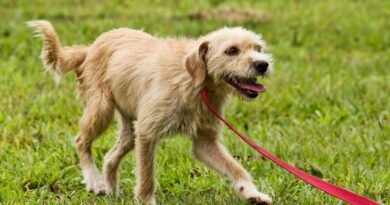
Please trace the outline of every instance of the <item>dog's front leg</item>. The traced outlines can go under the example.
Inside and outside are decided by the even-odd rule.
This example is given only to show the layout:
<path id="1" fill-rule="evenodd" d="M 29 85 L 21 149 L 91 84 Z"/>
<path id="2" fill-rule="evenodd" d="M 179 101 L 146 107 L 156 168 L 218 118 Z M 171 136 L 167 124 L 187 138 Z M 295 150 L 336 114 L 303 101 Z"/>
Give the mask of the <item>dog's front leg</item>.
<path id="1" fill-rule="evenodd" d="M 135 190 L 136 199 L 144 202 L 149 205 L 156 205 L 156 200 L 154 195 L 156 188 L 156 181 L 154 175 L 154 158 L 157 141 L 148 135 L 140 135 L 136 136 L 135 142 L 136 162 L 136 185 Z"/>
<path id="2" fill-rule="evenodd" d="M 255 186 L 252 182 L 251 178 L 247 171 L 237 162 L 234 159 L 227 151 L 225 147 L 220 143 L 219 138 L 219 132 L 209 131 L 211 130 L 206 130 L 200 132 L 199 136 L 195 137 L 193 141 L 193 152 L 196 158 L 203 162 L 210 167 L 214 169 L 220 173 L 229 177 L 234 183 L 234 187 L 240 196 L 242 198 L 254 204 L 259 204 L 266 205 L 271 204 L 272 201 L 270 197 L 258 191 Z"/>

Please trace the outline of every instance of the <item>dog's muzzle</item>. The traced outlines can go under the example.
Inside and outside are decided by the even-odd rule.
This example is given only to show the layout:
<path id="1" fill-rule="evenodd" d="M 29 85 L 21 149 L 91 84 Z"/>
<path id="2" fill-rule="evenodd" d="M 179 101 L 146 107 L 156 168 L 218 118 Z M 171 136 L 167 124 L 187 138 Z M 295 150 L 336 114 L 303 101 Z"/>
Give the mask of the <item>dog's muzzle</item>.
<path id="1" fill-rule="evenodd" d="M 256 82 L 256 78 L 250 78 L 232 77 L 228 77 L 230 78 L 225 78 L 225 82 L 226 81 L 233 87 L 237 90 L 243 95 L 249 98 L 255 98 L 261 93 L 265 92 L 266 89 L 265 86 Z"/>
<path id="2" fill-rule="evenodd" d="M 256 71 L 259 75 L 263 75 L 267 72 L 269 65 L 269 63 L 265 61 L 259 60 L 261 61 L 254 61 L 252 64 L 253 69 L 257 70 Z"/>

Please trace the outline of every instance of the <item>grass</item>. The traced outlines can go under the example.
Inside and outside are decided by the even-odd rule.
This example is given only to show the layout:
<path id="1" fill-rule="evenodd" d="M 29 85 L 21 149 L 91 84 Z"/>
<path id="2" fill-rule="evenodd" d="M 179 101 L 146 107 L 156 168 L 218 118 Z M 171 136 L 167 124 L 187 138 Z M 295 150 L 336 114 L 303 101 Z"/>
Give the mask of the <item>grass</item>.
<path id="1" fill-rule="evenodd" d="M 102 32 L 118 27 L 130 27 L 144 30 L 158 36 L 191 36 L 195 37 L 226 25 L 232 26 L 237 25 L 262 33 L 276 59 L 276 67 L 273 77 L 264 81 L 268 88 L 267 92 L 254 102 L 242 102 L 232 98 L 226 113 L 227 119 L 260 145 L 292 164 L 310 173 L 385 204 L 390 203 L 390 120 L 389 116 L 390 70 L 390 1 L 339 1 L 335 0 L 323 1 L 218 1 L 140 1 L 98 1 L 101 3 L 82 1 L 51 1 L 3 0 L 0 6 L 0 204 L 54 204 L 58 203 L 87 204 L 133 204 L 134 171 L 134 156 L 130 153 L 123 165 L 120 183 L 120 195 L 115 197 L 94 197 L 85 191 L 73 142 L 82 108 L 76 96 L 75 75 L 68 75 L 57 89 L 50 75 L 44 73 L 38 56 L 41 48 L 40 40 L 34 39 L 24 22 L 33 19 L 48 19 L 55 25 L 64 45 L 80 43 L 90 43 Z M 158 150 L 157 171 L 160 184 L 157 193 L 159 204 L 243 204 L 231 190 L 229 182 L 193 159 L 190 154 L 190 140 L 184 137 L 176 137 L 163 142 Z M 264 192 L 273 196 L 275 204 L 338 204 L 338 200 L 328 196 L 295 178 L 272 163 L 259 156 L 225 128 L 225 143 L 230 151 L 252 174 L 256 185 Z M 104 155 L 115 142 L 116 125 L 114 124 L 94 146 L 94 153 L 100 167 Z"/>

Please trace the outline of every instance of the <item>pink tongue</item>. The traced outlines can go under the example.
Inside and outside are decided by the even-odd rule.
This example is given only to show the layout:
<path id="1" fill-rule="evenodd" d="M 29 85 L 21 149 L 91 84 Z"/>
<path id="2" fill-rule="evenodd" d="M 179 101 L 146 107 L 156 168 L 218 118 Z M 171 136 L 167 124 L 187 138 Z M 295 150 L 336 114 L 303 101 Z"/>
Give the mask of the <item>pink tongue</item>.
<path id="1" fill-rule="evenodd" d="M 259 93 L 265 92 L 266 88 L 261 84 L 249 84 L 241 83 L 239 84 L 240 88 L 249 90 L 254 92 Z"/>

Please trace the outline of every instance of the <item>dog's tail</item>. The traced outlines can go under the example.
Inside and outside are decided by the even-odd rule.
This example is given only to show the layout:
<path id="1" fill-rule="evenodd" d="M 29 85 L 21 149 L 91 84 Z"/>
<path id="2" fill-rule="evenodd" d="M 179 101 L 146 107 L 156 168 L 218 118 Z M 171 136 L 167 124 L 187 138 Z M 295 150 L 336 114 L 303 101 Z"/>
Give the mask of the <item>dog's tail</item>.
<path id="1" fill-rule="evenodd" d="M 70 47 L 62 47 L 60 43 L 59 38 L 52 25 L 50 22 L 42 20 L 28 21 L 27 25 L 35 30 L 36 34 L 43 39 L 43 46 L 41 54 L 41 58 L 43 63 L 47 70 L 53 73 L 55 78 L 58 83 L 61 75 L 79 67 L 84 61 L 87 55 L 88 47 L 79 45 Z"/>

